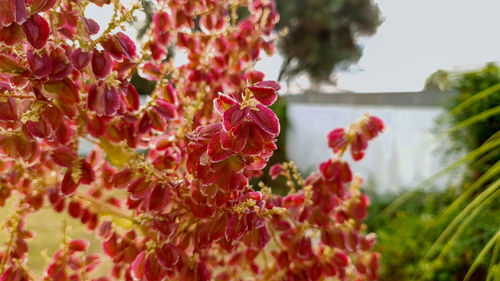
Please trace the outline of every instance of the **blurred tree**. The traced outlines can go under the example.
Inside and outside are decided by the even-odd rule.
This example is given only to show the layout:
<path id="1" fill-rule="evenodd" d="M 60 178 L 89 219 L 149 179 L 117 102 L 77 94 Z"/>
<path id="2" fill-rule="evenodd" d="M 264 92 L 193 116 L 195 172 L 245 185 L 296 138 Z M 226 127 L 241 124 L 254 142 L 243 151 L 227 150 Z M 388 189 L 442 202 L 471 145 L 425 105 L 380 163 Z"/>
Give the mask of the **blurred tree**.
<path id="1" fill-rule="evenodd" d="M 280 15 L 280 20 L 276 26 L 278 30 L 288 27 L 288 33 L 278 42 L 278 46 L 284 58 L 280 73 L 279 80 L 285 78 L 289 80 L 300 74 L 306 73 L 313 82 L 333 82 L 330 78 L 331 72 L 346 67 L 358 61 L 362 54 L 362 48 L 357 40 L 361 37 L 373 35 L 382 21 L 380 10 L 372 0 L 276 0 L 277 8 Z"/>
<path id="2" fill-rule="evenodd" d="M 432 90 L 443 91 L 449 89 L 449 78 L 450 72 L 443 70 L 440 69 L 434 72 L 426 79 L 424 89 L 426 91 L 434 91 Z"/>
<path id="3" fill-rule="evenodd" d="M 464 101 L 472 97 L 489 88 L 500 84 L 500 67 L 493 63 L 490 63 L 481 69 L 467 72 L 443 72 L 438 71 L 434 73 L 427 79 L 426 88 L 437 87 L 430 84 L 440 85 L 444 88 L 441 90 L 450 90 L 456 92 L 456 95 L 451 99 L 446 107 L 446 111 L 449 112 Z M 450 148 L 444 153 L 449 154 L 451 152 L 463 152 L 468 153 L 482 145 L 484 143 L 500 130 L 500 115 L 497 114 L 481 120 L 471 125 L 461 129 L 452 131 L 450 135 Z M 466 120 L 496 107 L 500 105 L 500 91 L 496 90 L 486 97 L 477 101 L 457 112 L 443 115 L 438 122 L 438 131 L 451 128 L 456 125 Z M 482 174 L 500 160 L 500 151 L 496 150 L 490 156 L 470 164 L 469 169 L 472 174 L 472 178 L 476 178 Z M 440 81 L 438 84 L 430 81 Z"/>

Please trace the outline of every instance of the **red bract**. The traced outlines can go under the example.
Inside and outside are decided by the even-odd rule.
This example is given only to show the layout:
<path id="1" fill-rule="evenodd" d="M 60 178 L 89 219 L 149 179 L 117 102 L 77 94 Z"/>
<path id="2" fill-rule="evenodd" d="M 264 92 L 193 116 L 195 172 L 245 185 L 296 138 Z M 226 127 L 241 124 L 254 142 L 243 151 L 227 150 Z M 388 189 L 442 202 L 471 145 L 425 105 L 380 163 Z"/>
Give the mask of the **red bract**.
<path id="1" fill-rule="evenodd" d="M 104 78 L 109 75 L 113 66 L 113 64 L 111 56 L 109 52 L 107 51 L 99 51 L 95 49 L 94 48 L 92 55 L 92 68 L 93 72 L 96 77 L 96 78 L 100 79 Z"/>
<path id="2" fill-rule="evenodd" d="M 18 105 L 15 98 L 11 97 L 10 97 L 4 102 L 0 102 L 0 120 L 7 121 L 12 121 L 17 120 L 18 116 Z"/>
<path id="3" fill-rule="evenodd" d="M 89 242 L 86 240 L 80 239 L 76 239 L 69 242 L 68 245 L 69 250 L 77 252 L 85 251 L 89 246 Z"/>
<path id="4" fill-rule="evenodd" d="M 99 31 L 99 26 L 95 21 L 91 19 L 85 18 L 82 17 L 81 19 L 88 33 L 92 35 L 97 34 Z"/>
<path id="5" fill-rule="evenodd" d="M 241 109 L 239 104 L 235 103 L 229 109 L 224 112 L 223 119 L 223 126 L 226 131 L 230 131 L 233 127 L 235 127 L 241 123 L 248 114 L 250 112 L 250 108 L 248 107 Z"/>
<path id="6" fill-rule="evenodd" d="M 57 99 L 69 106 L 79 102 L 79 94 L 75 84 L 69 79 L 65 79 L 60 81 L 49 81 L 43 85 L 44 93 L 48 98 Z M 63 105 L 63 112 L 65 108 Z"/>
<path id="7" fill-rule="evenodd" d="M 136 48 L 133 42 L 128 36 L 120 32 L 115 35 L 109 36 L 105 41 L 101 42 L 102 47 L 111 53 L 115 59 L 120 59 L 123 57 L 130 59 L 134 58 L 136 55 Z"/>
<path id="8" fill-rule="evenodd" d="M 84 51 L 80 48 L 74 51 L 71 57 L 71 61 L 73 65 L 74 68 L 81 71 L 82 70 L 89 64 L 91 58 L 90 53 Z"/>
<path id="9" fill-rule="evenodd" d="M 156 256 L 161 266 L 162 266 L 166 269 L 171 269 L 178 263 L 179 259 L 179 253 L 177 247 L 171 244 L 165 244 L 160 248 L 156 248 L 155 251 Z"/>
<path id="10" fill-rule="evenodd" d="M 7 0 L 2 3 L 0 10 L 0 26 L 9 26 L 12 22 L 16 22 L 18 24 L 22 24 L 26 21 L 27 15 L 27 11 L 25 5 L 25 0 Z"/>
<path id="11" fill-rule="evenodd" d="M 48 76 L 52 71 L 52 62 L 50 57 L 46 54 L 42 54 L 42 56 L 37 55 L 32 52 L 33 51 L 28 51 L 27 58 L 30 70 L 32 71 L 33 75 L 34 75 L 39 78 Z"/>
<path id="12" fill-rule="evenodd" d="M 154 106 L 155 111 L 166 119 L 169 120 L 176 118 L 176 110 L 175 106 L 163 99 L 157 99 L 157 105 Z"/>
<path id="13" fill-rule="evenodd" d="M 118 1 L 92 0 L 98 7 L 112 3 L 116 16 L 103 28 L 86 16 L 88 1 L 24 0 L 6 0 L 0 7 L 0 40 L 4 47 L 0 57 L 0 207 L 14 195 L 12 217 L 6 218 L 6 231 L 12 245 L 0 249 L 2 264 L 1 280 L 25 280 L 34 276 L 29 270 L 29 238 L 33 236 L 24 223 L 25 219 L 42 208 L 46 200 L 55 212 L 65 212 L 101 240 L 102 254 L 109 256 L 105 277 L 91 277 L 99 281 L 126 280 L 232 280 L 237 276 L 259 280 L 322 280 L 330 276 L 342 280 L 375 280 L 380 256 L 372 251 L 376 238 L 362 230 L 370 200 L 361 191 L 362 181 L 341 158 L 348 149 L 356 160 L 361 159 L 370 141 L 385 128 L 380 118 L 367 115 L 347 129 L 336 129 L 327 136 L 329 146 L 336 155 L 324 162 L 304 180 L 293 163 L 276 164 L 269 170 L 272 178 L 283 177 L 290 189 L 285 197 L 272 193 L 273 182 L 268 181 L 257 190 L 248 182 L 261 176 L 275 149 L 280 126 L 277 116 L 269 107 L 277 100 L 280 84 L 265 80 L 264 74 L 253 67 L 261 54 L 274 52 L 274 38 L 271 33 L 278 18 L 273 1 L 160 0 L 154 7 L 153 19 L 141 47 L 116 27 L 130 26 L 124 22 L 133 17 L 138 6 L 126 7 Z M 64 238 L 43 275 L 46 280 L 84 280 L 98 267 L 100 258 L 86 240 Z M 139 94 L 143 89 L 132 78 L 136 74 L 154 82 L 151 95 L 142 105 Z M 186 62 L 179 66 L 166 55 L 176 47 L 185 52 Z M 233 12 L 248 9 L 245 19 L 233 20 Z M 95 146 L 91 152 L 84 156 L 83 144 Z M 50 225 L 56 231 L 62 228 L 58 225 Z"/>
<path id="14" fill-rule="evenodd" d="M 139 109 L 140 103 L 139 94 L 135 88 L 132 84 L 128 84 L 126 87 L 122 88 L 122 95 L 128 110 L 135 110 Z"/>
<path id="15" fill-rule="evenodd" d="M 359 160 L 363 158 L 366 149 L 368 145 L 368 141 L 372 139 L 378 135 L 385 127 L 383 122 L 380 118 L 373 116 L 368 116 L 360 121 L 360 129 L 356 131 L 352 132 L 351 148 L 351 154 L 354 160 Z"/>
<path id="16" fill-rule="evenodd" d="M 273 180 L 279 177 L 284 170 L 281 164 L 275 164 L 270 168 L 269 172 Z"/>
<path id="17" fill-rule="evenodd" d="M 52 72 L 51 70 L 50 78 L 55 79 L 57 80 L 66 78 L 71 72 L 72 70 L 72 66 L 69 59 L 67 55 L 67 51 L 63 48 L 55 48 L 51 53 L 50 55 L 52 67 Z"/>
<path id="18" fill-rule="evenodd" d="M 66 167 L 72 167 L 73 163 L 73 162 L 77 157 L 76 153 L 70 148 L 68 147 L 62 146 L 57 148 L 53 151 L 51 156 L 53 161 L 57 164 Z"/>
<path id="19" fill-rule="evenodd" d="M 25 70 L 25 68 L 15 57 L 5 54 L 0 53 L 0 71 L 3 73 L 10 74 L 14 74 L 19 73 Z M 3 81 L 5 82 L 10 84 L 10 81 Z"/>
<path id="20" fill-rule="evenodd" d="M 120 107 L 120 98 L 117 91 L 114 87 L 110 87 L 101 83 L 90 86 L 88 94 L 87 105 L 89 110 L 96 112 L 97 116 L 111 116 L 115 115 Z"/>
<path id="21" fill-rule="evenodd" d="M 274 81 L 262 81 L 264 82 L 259 82 L 252 86 L 249 86 L 248 89 L 254 94 L 255 98 L 263 104 L 267 106 L 271 105 L 272 104 L 276 101 L 277 97 L 277 95 L 276 91 L 280 90 L 280 85 Z"/>
<path id="22" fill-rule="evenodd" d="M 40 49 L 44 47 L 47 42 L 50 32 L 49 24 L 41 15 L 35 14 L 28 19 L 22 24 L 22 28 L 24 32 L 29 43 L 36 49 Z"/>
<path id="23" fill-rule="evenodd" d="M 4 27 L 0 27 L 0 42 L 2 42 L 8 45 L 13 45 L 21 41 L 24 37 L 24 33 L 22 29 L 21 25 L 20 25 L 16 23 L 12 23 L 11 25 Z"/>
<path id="24" fill-rule="evenodd" d="M 29 2 L 31 2 L 31 7 L 30 5 L 31 11 L 31 13 L 34 13 L 43 12 L 53 7 L 57 1 L 58 0 L 34 0 Z"/>
<path id="25" fill-rule="evenodd" d="M 266 107 L 262 105 L 257 105 L 257 110 L 251 110 L 250 115 L 251 119 L 265 132 L 272 136 L 276 136 L 279 134 L 280 126 L 279 121 L 273 111 Z"/>
<path id="26" fill-rule="evenodd" d="M 348 141 L 348 137 L 343 128 L 338 128 L 328 133 L 327 137 L 328 145 L 333 151 L 335 153 L 339 152 L 342 149 L 344 149 Z"/>

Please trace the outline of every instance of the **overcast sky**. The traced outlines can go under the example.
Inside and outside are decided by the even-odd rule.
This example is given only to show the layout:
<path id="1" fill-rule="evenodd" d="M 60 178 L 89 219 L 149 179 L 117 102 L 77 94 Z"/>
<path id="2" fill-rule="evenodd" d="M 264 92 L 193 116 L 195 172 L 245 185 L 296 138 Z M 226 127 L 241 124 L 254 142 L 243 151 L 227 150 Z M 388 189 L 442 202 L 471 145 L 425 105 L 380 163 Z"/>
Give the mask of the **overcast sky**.
<path id="1" fill-rule="evenodd" d="M 361 92 L 380 91 L 408 91 L 421 90 L 428 75 L 438 69 L 452 69 L 458 66 L 471 67 L 479 66 L 490 61 L 500 61 L 500 0 L 379 0 L 378 4 L 383 14 L 385 21 L 374 36 L 363 41 L 365 47 L 363 56 L 353 72 L 339 74 L 339 87 Z"/>
<path id="2" fill-rule="evenodd" d="M 364 47 L 364 54 L 358 65 L 354 65 L 350 72 L 343 72 L 338 75 L 338 86 L 345 89 L 360 92 L 395 91 L 417 91 L 422 89 L 426 78 L 433 72 L 438 69 L 468 69 L 480 66 L 489 61 L 500 61 L 500 0 L 377 0 L 385 21 L 374 36 L 362 40 Z M 269 78 L 276 78 L 279 68 L 280 57 L 266 59 L 260 64 L 265 70 Z"/>

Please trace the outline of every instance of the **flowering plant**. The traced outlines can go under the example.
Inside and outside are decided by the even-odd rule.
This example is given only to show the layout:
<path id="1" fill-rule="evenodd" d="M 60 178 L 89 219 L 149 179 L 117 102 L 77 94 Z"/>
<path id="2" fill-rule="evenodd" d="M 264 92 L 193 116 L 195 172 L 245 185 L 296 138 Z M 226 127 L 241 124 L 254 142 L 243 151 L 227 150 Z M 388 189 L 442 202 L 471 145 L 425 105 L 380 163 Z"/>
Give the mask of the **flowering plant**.
<path id="1" fill-rule="evenodd" d="M 271 167 L 272 177 L 287 177 L 290 192 L 285 196 L 274 195 L 262 182 L 258 188 L 249 185 L 249 179 L 259 176 L 273 152 L 280 127 L 278 118 L 268 107 L 276 101 L 279 83 L 264 80 L 264 74 L 252 68 L 262 52 L 273 53 L 275 38 L 271 31 L 278 18 L 273 1 L 255 0 L 184 0 L 158 1 L 152 23 L 140 50 L 126 34 L 118 32 L 141 6 L 136 4 L 127 9 L 117 0 L 6 0 L 0 7 L 0 177 L 0 206 L 10 197 L 16 198 L 14 214 L 6 219 L 4 226 L 9 238 L 0 251 L 0 280 L 212 280 L 320 280 L 333 276 L 341 280 L 376 280 L 379 255 L 370 251 L 375 239 L 374 234 L 365 234 L 362 220 L 367 216 L 368 198 L 360 191 L 361 177 L 352 176 L 349 165 L 340 158 L 349 147 L 355 161 L 362 158 L 368 142 L 385 127 L 379 118 L 366 115 L 347 130 L 337 129 L 328 134 L 328 144 L 337 156 L 319 165 L 319 171 L 303 179 L 292 162 Z M 102 251 L 112 264 L 110 272 L 103 277 L 91 277 L 103 257 L 88 251 L 89 242 L 83 239 L 64 239 L 42 277 L 38 277 L 26 266 L 29 239 L 36 234 L 26 228 L 25 219 L 40 210 L 46 201 L 57 212 L 65 212 L 102 239 Z M 99 34 L 100 26 L 84 14 L 89 5 L 114 5 L 114 14 L 106 29 Z M 157 84 L 147 103 L 141 105 L 138 93 L 130 80 L 135 72 Z M 167 56 L 172 45 L 187 53 L 188 62 L 178 68 Z M 91 142 L 95 147 L 88 155 L 78 155 L 82 141 Z M 239 20 L 237 11 L 243 7 L 249 10 L 250 16 Z"/>

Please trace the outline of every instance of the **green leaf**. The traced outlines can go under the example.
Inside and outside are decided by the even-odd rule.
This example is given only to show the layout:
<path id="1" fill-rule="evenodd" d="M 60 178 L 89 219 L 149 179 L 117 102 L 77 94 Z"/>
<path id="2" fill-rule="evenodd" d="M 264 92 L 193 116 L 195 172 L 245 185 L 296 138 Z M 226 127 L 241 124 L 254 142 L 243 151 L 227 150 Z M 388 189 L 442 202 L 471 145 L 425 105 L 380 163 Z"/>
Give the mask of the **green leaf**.
<path id="1" fill-rule="evenodd" d="M 495 93 L 500 90 L 500 83 L 497 84 L 482 91 L 474 95 L 473 95 L 457 106 L 450 111 L 450 114 L 456 114 L 463 110 L 467 107 L 471 105 L 473 103 L 479 100 L 487 97 L 494 93 Z"/>
<path id="2" fill-rule="evenodd" d="M 474 261 L 470 268 L 469 269 L 465 277 L 464 276 L 464 281 L 468 281 L 481 261 L 482 261 L 489 250 L 494 244 L 496 240 L 500 237 L 500 228 L 497 233 L 493 236 L 481 251 Z"/>
<path id="3" fill-rule="evenodd" d="M 440 252 L 440 257 L 443 256 L 463 231 L 463 230 L 468 224 L 479 212 L 496 198 L 500 195 L 500 179 L 498 179 L 491 184 L 482 192 L 457 215 L 441 234 L 431 247 L 424 257 L 423 259 L 424 261 L 430 258 L 438 248 L 459 224 L 462 220 L 466 219 L 459 228 L 455 231 L 453 236 L 449 240 L 444 249 Z M 473 212 L 469 215 L 468 217 L 469 212 Z"/>
<path id="4" fill-rule="evenodd" d="M 466 127 L 483 120 L 489 117 L 494 116 L 498 114 L 500 114 L 500 105 L 475 115 L 459 123 L 447 131 L 449 133 Z"/>
<path id="5" fill-rule="evenodd" d="M 100 141 L 100 147 L 103 149 L 107 156 L 110 162 L 114 165 L 118 167 L 122 167 L 130 160 L 131 156 L 124 147 L 120 146 L 120 145 L 109 142 L 108 140 L 101 136 Z"/>
<path id="6" fill-rule="evenodd" d="M 500 238 L 497 238 L 491 259 L 490 258 L 490 262 L 488 270 L 487 281 L 490 281 L 493 277 L 494 279 L 495 272 L 497 276 L 499 276 L 500 270 L 498 270 L 500 264 L 497 264 L 497 261 L 498 255 L 500 251 Z"/>

